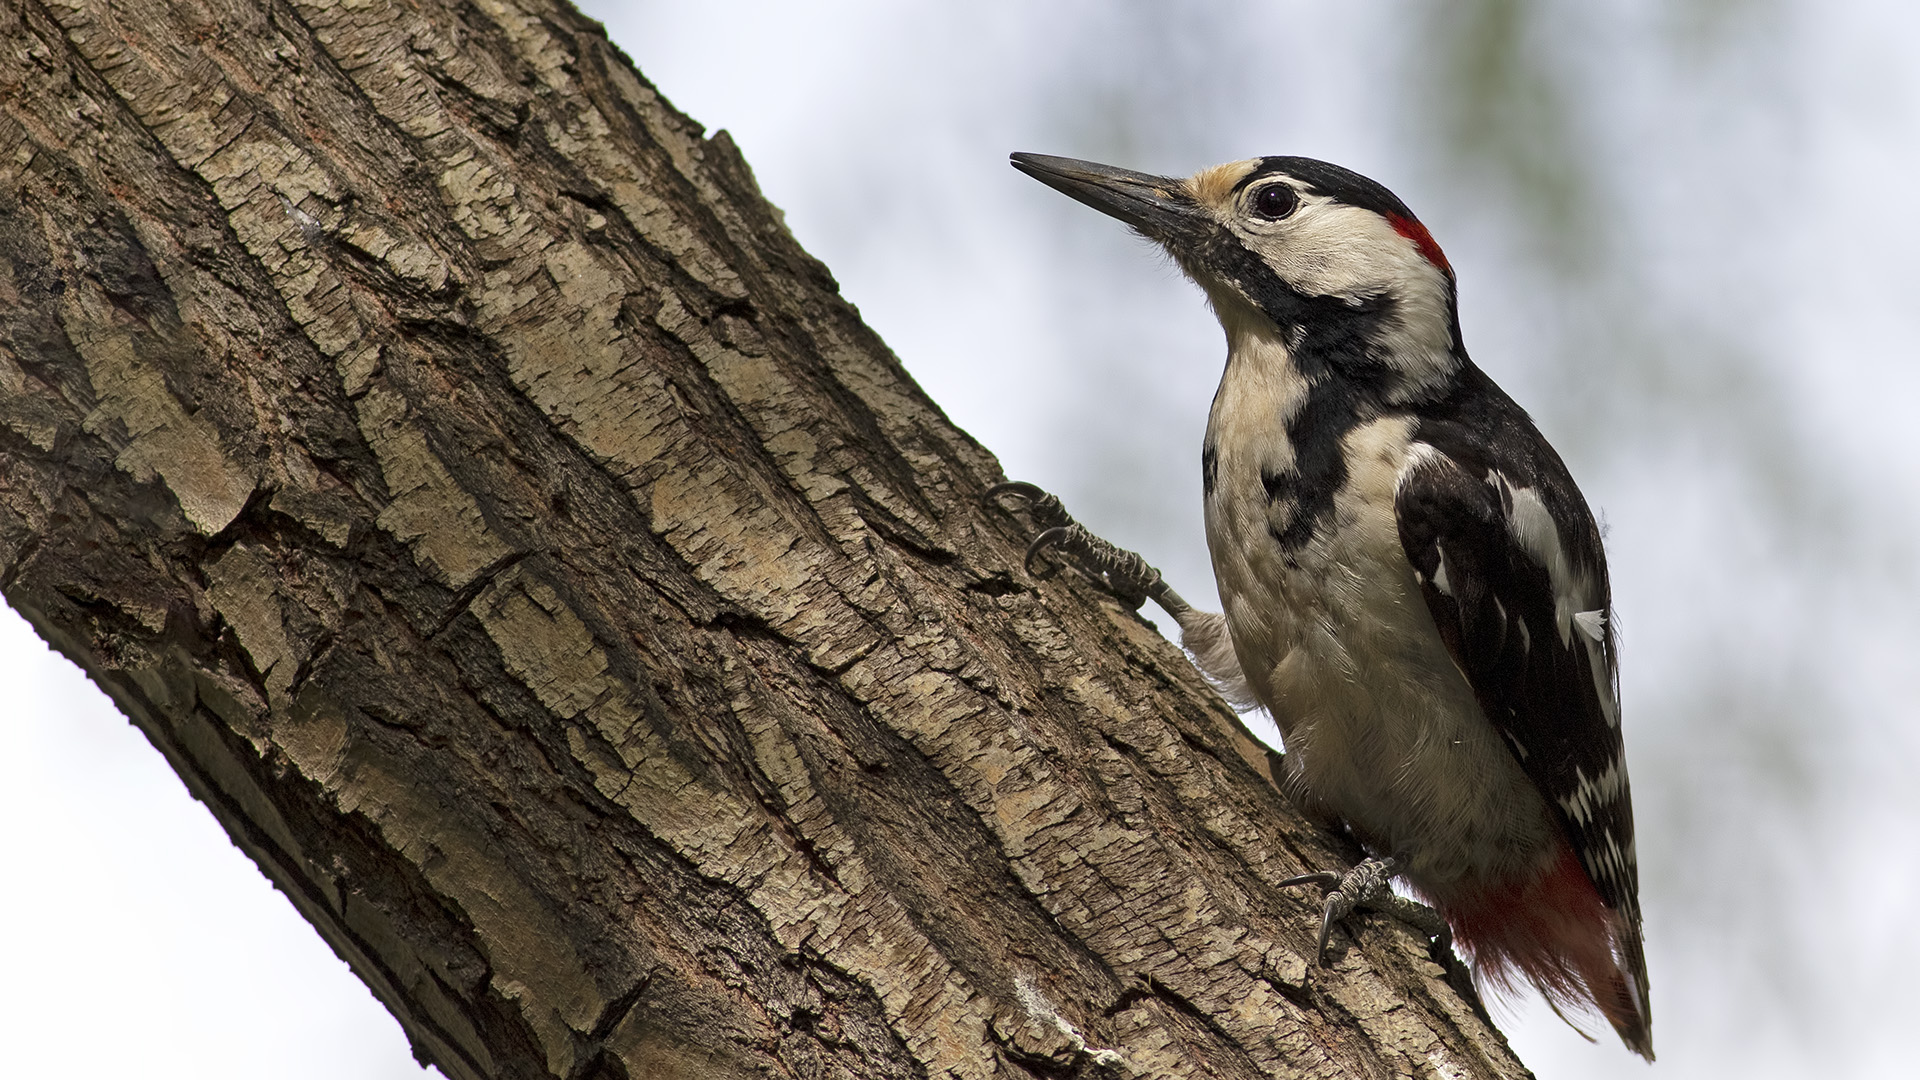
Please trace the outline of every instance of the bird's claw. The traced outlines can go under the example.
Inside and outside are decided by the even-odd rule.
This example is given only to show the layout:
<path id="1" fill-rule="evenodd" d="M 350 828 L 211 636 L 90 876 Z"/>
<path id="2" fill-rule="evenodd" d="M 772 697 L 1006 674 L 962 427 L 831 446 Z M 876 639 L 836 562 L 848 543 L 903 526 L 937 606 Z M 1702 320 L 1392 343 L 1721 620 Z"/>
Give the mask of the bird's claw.
<path id="1" fill-rule="evenodd" d="M 1165 603 L 1164 597 L 1175 598 L 1158 571 L 1137 554 L 1120 548 L 1088 531 L 1071 517 L 1057 497 L 1028 482 L 1008 482 L 992 486 L 983 497 L 987 503 L 1006 511 L 1005 496 L 1023 499 L 1028 515 L 1041 530 L 1029 544 L 1022 563 L 1028 575 L 1042 580 L 1058 572 L 1058 564 L 1046 567 L 1040 557 L 1053 552 L 1099 581 L 1135 611 L 1150 598 Z"/>
<path id="2" fill-rule="evenodd" d="M 1005 496 L 1015 496 L 1025 501 L 1025 508 L 1034 522 L 1044 530 L 1073 523 L 1072 517 L 1067 513 L 1058 497 L 1031 483 L 1022 481 L 1009 481 L 991 486 L 983 497 L 983 502 L 1003 509 L 1007 509 L 1002 501 Z"/>
<path id="3" fill-rule="evenodd" d="M 1316 872 L 1289 878 L 1277 883 L 1282 887 L 1316 884 L 1328 887 L 1317 944 L 1316 963 L 1323 968 L 1332 927 L 1360 908 L 1381 912 L 1405 921 L 1433 939 L 1442 955 L 1452 947 L 1451 930 L 1443 917 L 1432 908 L 1392 893 L 1391 882 L 1397 868 L 1393 859 L 1369 857 L 1343 874 Z"/>
<path id="4" fill-rule="evenodd" d="M 1056 574 L 1061 567 L 1058 563 L 1045 564 L 1038 559 L 1051 547 L 1064 546 L 1077 539 L 1074 530 L 1085 531 L 1076 522 L 1069 525 L 1047 528 L 1033 538 L 1026 550 L 1023 559 L 1023 569 L 1032 577 L 1043 580 Z"/>

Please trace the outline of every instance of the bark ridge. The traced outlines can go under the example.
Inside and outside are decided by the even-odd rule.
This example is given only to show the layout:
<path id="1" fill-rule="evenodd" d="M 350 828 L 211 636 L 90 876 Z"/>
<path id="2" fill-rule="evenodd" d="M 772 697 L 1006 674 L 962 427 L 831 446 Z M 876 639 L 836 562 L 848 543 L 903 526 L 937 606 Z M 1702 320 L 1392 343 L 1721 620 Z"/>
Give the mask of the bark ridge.
<path id="1" fill-rule="evenodd" d="M 0 591 L 118 701 L 225 826 L 449 1077 L 1527 1076 L 1407 928 L 1370 919 L 1328 970 L 1309 972 L 1315 901 L 1273 883 L 1352 856 L 1294 815 L 1267 781 L 1264 753 L 1170 643 L 1084 581 L 1026 579 L 1016 525 L 979 505 L 999 466 L 939 412 L 790 235 L 725 133 L 710 136 L 667 104 L 587 18 L 543 0 L 8 0 L 0 20 Z"/>

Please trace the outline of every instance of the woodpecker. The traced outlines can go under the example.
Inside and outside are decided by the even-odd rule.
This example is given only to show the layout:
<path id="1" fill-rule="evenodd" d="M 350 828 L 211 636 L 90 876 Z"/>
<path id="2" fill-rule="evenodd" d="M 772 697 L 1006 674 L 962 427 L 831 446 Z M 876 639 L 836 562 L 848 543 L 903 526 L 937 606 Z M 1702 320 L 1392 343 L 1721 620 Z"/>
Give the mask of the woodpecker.
<path id="1" fill-rule="evenodd" d="M 1230 698 L 1267 708 L 1283 735 L 1282 785 L 1306 811 L 1345 828 L 1369 855 L 1347 873 L 1302 876 L 1331 884 L 1321 934 L 1358 903 L 1393 906 L 1388 880 L 1397 876 L 1444 918 L 1483 984 L 1504 992 L 1530 981 L 1556 1010 L 1598 1011 L 1632 1051 L 1653 1060 L 1630 795 L 1619 712 L 1615 636 L 1601 531 L 1566 467 L 1521 407 L 1470 361 L 1461 340 L 1453 269 L 1427 229 L 1384 185 L 1327 162 L 1289 155 L 1228 162 L 1181 180 L 1064 158 L 1014 153 L 1014 168 L 1124 223 L 1161 246 L 1204 291 L 1228 341 L 1225 370 L 1211 407 L 1201 458 L 1206 531 L 1223 613 L 1193 610 L 1140 559 L 1082 531 L 1051 498 L 1028 485 L 1003 485 L 996 493 L 1026 495 L 1045 530 L 1028 557 L 1051 544 L 1137 602 L 1150 595 L 1175 617 L 1194 662 Z"/>

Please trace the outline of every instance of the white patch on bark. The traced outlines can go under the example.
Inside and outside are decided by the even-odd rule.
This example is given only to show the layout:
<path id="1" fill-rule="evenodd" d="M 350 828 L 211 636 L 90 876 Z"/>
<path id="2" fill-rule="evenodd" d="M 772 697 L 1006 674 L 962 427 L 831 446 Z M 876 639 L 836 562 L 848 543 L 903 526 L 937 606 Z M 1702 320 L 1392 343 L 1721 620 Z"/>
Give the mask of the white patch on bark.
<path id="1" fill-rule="evenodd" d="M 1067 1038 L 1077 1052 L 1084 1054 L 1096 1064 L 1112 1068 L 1124 1067 L 1127 1063 L 1125 1057 L 1115 1050 L 1090 1046 L 1076 1026 L 1062 1016 L 1039 991 L 1027 975 L 1016 977 L 1015 988 L 1022 1005 L 1036 1021 L 1052 1026 Z"/>

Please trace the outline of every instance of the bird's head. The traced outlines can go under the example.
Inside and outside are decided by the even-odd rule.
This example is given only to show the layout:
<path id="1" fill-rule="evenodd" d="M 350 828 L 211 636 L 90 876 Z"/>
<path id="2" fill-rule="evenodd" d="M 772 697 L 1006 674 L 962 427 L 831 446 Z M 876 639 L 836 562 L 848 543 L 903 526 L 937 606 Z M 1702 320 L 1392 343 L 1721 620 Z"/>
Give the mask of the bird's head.
<path id="1" fill-rule="evenodd" d="M 1385 186 L 1344 168 L 1307 157 L 1265 157 L 1212 166 L 1184 179 L 1158 176 L 1072 159 L 1017 153 L 1010 158 L 1014 167 L 1075 199 L 1121 220 L 1163 247 L 1207 293 L 1231 340 L 1242 334 L 1271 334 L 1295 351 L 1322 351 L 1330 363 L 1351 367 L 1348 376 L 1385 376 L 1411 390 L 1446 379 L 1463 361 L 1456 321 L 1453 270 L 1427 230 Z"/>

